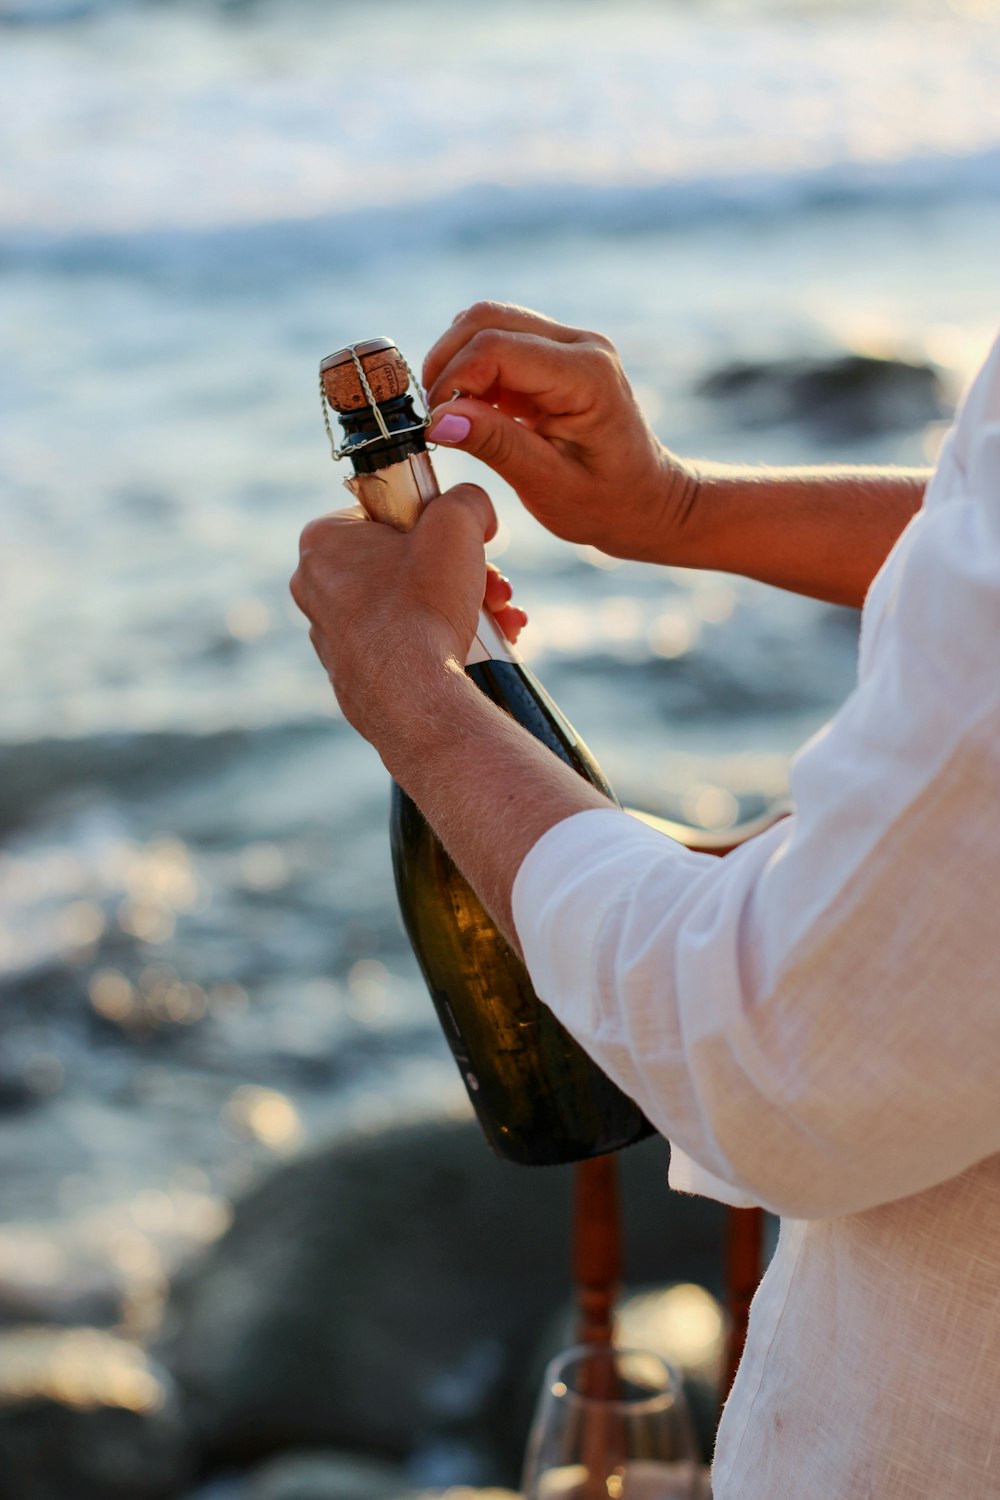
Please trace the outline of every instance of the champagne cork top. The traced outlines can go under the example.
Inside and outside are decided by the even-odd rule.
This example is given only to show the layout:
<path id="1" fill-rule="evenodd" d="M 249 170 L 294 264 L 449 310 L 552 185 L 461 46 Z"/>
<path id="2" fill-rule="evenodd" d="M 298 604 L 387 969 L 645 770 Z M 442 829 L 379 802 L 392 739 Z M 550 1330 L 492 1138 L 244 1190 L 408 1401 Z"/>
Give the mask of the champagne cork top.
<path id="1" fill-rule="evenodd" d="M 345 347 L 325 357 L 320 364 L 320 375 L 327 402 L 335 410 L 346 414 L 372 405 L 362 383 L 354 356 L 359 360 L 375 402 L 380 404 L 405 393 L 410 383 L 406 363 L 391 339 L 377 338 Z"/>

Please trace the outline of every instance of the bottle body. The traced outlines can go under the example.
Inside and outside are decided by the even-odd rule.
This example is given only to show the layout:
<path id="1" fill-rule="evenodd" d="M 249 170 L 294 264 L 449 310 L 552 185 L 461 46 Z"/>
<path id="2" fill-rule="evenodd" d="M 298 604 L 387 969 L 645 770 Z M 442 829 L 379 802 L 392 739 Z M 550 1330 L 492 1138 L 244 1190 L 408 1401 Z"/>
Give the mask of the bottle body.
<path id="1" fill-rule="evenodd" d="M 498 1155 L 527 1166 L 565 1163 L 602 1155 L 648 1136 L 652 1129 L 636 1105 L 600 1070 L 535 993 L 526 970 L 411 799 L 393 783 L 390 818 L 393 870 L 404 925 L 483 1132 Z M 408 397 L 392 392 L 384 402 L 376 389 L 377 413 L 363 405 L 372 392 L 366 380 L 363 394 L 341 418 L 355 475 L 345 483 L 372 518 L 408 530 L 438 492 L 422 432 Z M 483 613 L 465 670 L 479 689 L 574 770 L 613 798 L 612 792 L 589 751 L 501 635 L 491 616 Z M 334 402 L 323 373 L 332 364 L 344 383 L 344 350 L 321 364 L 324 393 Z M 388 340 L 377 340 L 349 351 L 356 367 L 358 351 L 374 350 L 371 359 L 383 359 Z"/>
<path id="2" fill-rule="evenodd" d="M 651 1129 L 636 1105 L 607 1078 L 534 992 L 529 975 L 409 797 L 394 783 L 390 816 L 393 865 L 402 918 L 443 1028 L 483 1130 L 494 1150 L 509 1160 L 530 1165 L 558 1164 L 603 1155 L 647 1136 Z M 520 662 L 487 660 L 467 665 L 467 674 L 486 695 L 587 780 L 612 795 L 596 763 L 528 670 Z"/>

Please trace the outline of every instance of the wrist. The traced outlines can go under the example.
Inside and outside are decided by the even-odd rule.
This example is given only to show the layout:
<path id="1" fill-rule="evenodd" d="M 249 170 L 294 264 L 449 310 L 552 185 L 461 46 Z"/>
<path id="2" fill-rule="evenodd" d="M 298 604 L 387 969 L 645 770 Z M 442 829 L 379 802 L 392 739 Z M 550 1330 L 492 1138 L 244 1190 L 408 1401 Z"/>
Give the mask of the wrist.
<path id="1" fill-rule="evenodd" d="M 661 445 L 661 503 L 649 560 L 672 566 L 688 566 L 697 548 L 697 530 L 704 516 L 700 503 L 703 491 L 701 473 L 695 464 L 678 456 Z"/>
<path id="2" fill-rule="evenodd" d="M 692 541 L 701 491 L 701 481 L 698 469 L 657 441 L 648 483 L 633 502 L 634 521 L 626 538 L 622 536 L 619 522 L 615 522 L 613 538 L 607 549 L 612 555 L 637 561 L 668 565 L 685 566 L 694 549 Z"/>
<path id="3" fill-rule="evenodd" d="M 410 780 L 410 768 L 418 762 L 431 763 L 462 740 L 465 715 L 481 696 L 466 676 L 464 668 L 455 656 L 427 655 L 397 658 L 391 667 L 381 674 L 370 703 L 370 718 L 362 731 L 378 752 L 389 774 L 404 786 Z"/>

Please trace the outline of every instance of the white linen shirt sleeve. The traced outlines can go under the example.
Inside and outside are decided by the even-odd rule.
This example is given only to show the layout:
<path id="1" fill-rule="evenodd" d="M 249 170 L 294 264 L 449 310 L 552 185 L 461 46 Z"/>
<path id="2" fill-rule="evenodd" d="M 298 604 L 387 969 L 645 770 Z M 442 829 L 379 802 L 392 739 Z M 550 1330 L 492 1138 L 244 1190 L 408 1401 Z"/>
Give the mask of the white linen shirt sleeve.
<path id="1" fill-rule="evenodd" d="M 513 888 L 514 920 L 536 990 L 611 1077 L 638 1102 L 659 1131 L 740 1198 L 798 1219 L 842 1215 L 917 1193 L 1000 1149 L 1000 368 L 997 348 L 966 404 L 921 512 L 908 526 L 883 570 L 881 614 L 863 623 L 861 682 L 840 712 L 794 759 L 791 778 L 794 815 L 723 859 L 691 853 L 628 815 L 614 810 L 585 811 L 550 828 L 524 860 Z"/>

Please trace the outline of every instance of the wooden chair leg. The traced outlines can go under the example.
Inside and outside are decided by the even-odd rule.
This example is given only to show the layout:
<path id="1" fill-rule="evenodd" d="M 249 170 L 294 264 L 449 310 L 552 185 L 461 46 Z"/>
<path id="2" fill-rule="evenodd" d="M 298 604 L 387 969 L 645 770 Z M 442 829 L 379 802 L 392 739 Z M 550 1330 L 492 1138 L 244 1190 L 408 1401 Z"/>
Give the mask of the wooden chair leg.
<path id="1" fill-rule="evenodd" d="M 736 1209 L 730 1207 L 727 1212 L 725 1259 L 726 1299 L 730 1322 L 724 1374 L 720 1390 L 720 1407 L 728 1397 L 745 1344 L 751 1302 L 761 1278 L 763 1265 L 763 1235 L 765 1215 L 761 1208 Z"/>
<path id="2" fill-rule="evenodd" d="M 607 1155 L 578 1163 L 574 1170 L 573 1244 L 573 1272 L 578 1320 L 577 1338 L 581 1344 L 610 1344 L 613 1338 L 615 1305 L 621 1280 L 623 1255 L 618 1167 L 614 1156 Z"/>

